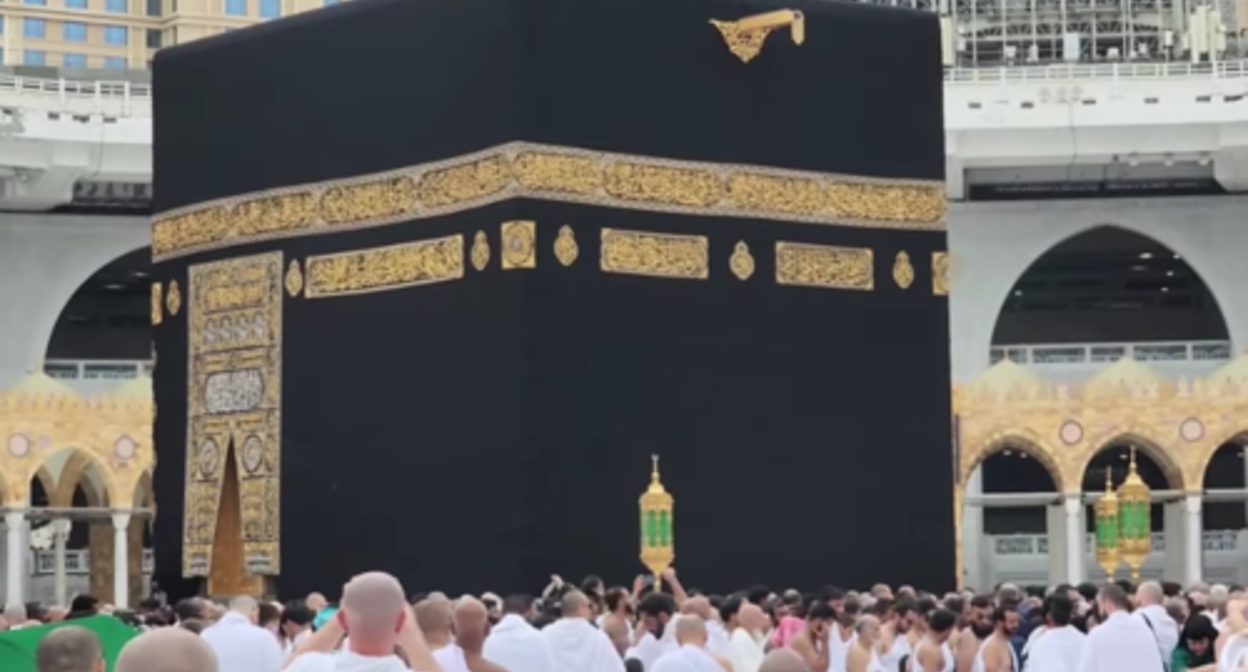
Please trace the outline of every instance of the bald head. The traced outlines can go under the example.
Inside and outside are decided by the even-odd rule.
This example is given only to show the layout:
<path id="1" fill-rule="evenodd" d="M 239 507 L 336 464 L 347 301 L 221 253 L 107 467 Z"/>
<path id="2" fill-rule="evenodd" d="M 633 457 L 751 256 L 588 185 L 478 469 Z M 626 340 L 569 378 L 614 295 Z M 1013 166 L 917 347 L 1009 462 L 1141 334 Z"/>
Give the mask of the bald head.
<path id="1" fill-rule="evenodd" d="M 453 618 L 457 645 L 466 651 L 472 653 L 480 653 L 489 629 L 488 610 L 483 602 L 472 596 L 466 596 L 455 603 Z"/>
<path id="2" fill-rule="evenodd" d="M 324 595 L 318 592 L 310 593 L 305 600 L 305 606 L 315 614 L 328 605 L 327 600 Z"/>
<path id="3" fill-rule="evenodd" d="M 36 656 L 38 672 L 102 672 L 104 665 L 100 642 L 95 634 L 83 627 L 69 626 L 56 629 L 44 637 L 37 648 Z"/>
<path id="4" fill-rule="evenodd" d="M 229 603 L 229 610 L 234 613 L 242 615 L 248 618 L 254 623 L 258 620 L 259 604 L 255 599 L 249 596 L 239 596 L 232 599 Z"/>
<path id="5" fill-rule="evenodd" d="M 713 620 L 713 611 L 709 600 L 703 596 L 696 596 L 686 600 L 681 607 L 681 614 L 698 616 L 705 621 Z"/>
<path id="6" fill-rule="evenodd" d="M 122 650 L 115 666 L 115 672 L 217 672 L 218 660 L 209 645 L 199 636 L 181 628 L 162 628 L 144 633 L 129 641 Z"/>
<path id="7" fill-rule="evenodd" d="M 590 618 L 590 603 L 588 597 L 581 591 L 573 590 L 564 595 L 561 602 L 562 611 L 562 615 L 567 618 Z"/>
<path id="8" fill-rule="evenodd" d="M 1135 597 L 1136 601 L 1136 606 L 1140 607 L 1154 605 L 1160 605 L 1164 602 L 1165 595 L 1160 583 L 1153 581 L 1145 581 L 1138 586 Z"/>
<path id="9" fill-rule="evenodd" d="M 449 631 L 452 621 L 452 613 L 449 602 L 430 598 L 417 603 L 414 608 L 414 613 L 419 627 L 426 636 L 441 634 Z"/>
<path id="10" fill-rule="evenodd" d="M 769 625 L 767 616 L 760 606 L 747 603 L 741 606 L 738 612 L 738 622 L 740 626 L 750 633 L 762 633 L 766 631 Z"/>
<path id="11" fill-rule="evenodd" d="M 771 651 L 765 657 L 758 672 L 807 672 L 807 668 L 802 658 L 790 649 L 784 648 Z"/>
<path id="12" fill-rule="evenodd" d="M 348 631 L 352 633 L 352 639 L 361 635 L 376 635 L 395 632 L 406 606 L 405 594 L 399 581 L 391 575 L 380 572 L 370 572 L 356 576 L 344 587 L 341 608 L 346 617 Z"/>
<path id="13" fill-rule="evenodd" d="M 705 646 L 707 639 L 706 621 L 698 615 L 690 614 L 683 614 L 675 622 L 675 635 L 678 643 L 682 645 L 692 645 L 700 647 Z"/>

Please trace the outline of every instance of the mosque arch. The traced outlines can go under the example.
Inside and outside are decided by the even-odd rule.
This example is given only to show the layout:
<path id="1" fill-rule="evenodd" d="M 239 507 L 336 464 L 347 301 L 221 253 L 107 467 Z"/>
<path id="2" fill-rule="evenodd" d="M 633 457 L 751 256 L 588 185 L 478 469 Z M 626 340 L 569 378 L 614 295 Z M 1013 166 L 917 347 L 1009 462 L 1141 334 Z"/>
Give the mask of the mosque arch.
<path id="1" fill-rule="evenodd" d="M 965 482 L 990 459 L 1007 451 L 1017 452 L 1033 459 L 1045 469 L 1052 481 L 1054 488 L 1059 492 L 1063 491 L 1063 477 L 1062 470 L 1054 458 L 1054 452 L 1034 432 L 1020 428 L 1016 431 L 1006 432 L 992 437 L 977 448 L 972 449 L 962 460 L 961 473 L 961 481 Z"/>
<path id="2" fill-rule="evenodd" d="M 149 469 L 143 471 L 137 480 L 133 491 L 132 500 L 133 507 L 137 509 L 150 508 L 154 508 L 155 502 L 153 479 L 153 471 Z"/>
<path id="3" fill-rule="evenodd" d="M 54 507 L 72 507 L 76 489 L 80 487 L 86 495 L 88 507 L 106 507 L 117 501 L 115 489 L 116 480 L 108 466 L 89 449 L 70 447 L 48 452 L 44 458 L 44 466 L 68 451 L 68 458 L 64 463 L 56 480 L 55 490 L 49 493 L 49 504 Z"/>
<path id="4" fill-rule="evenodd" d="M 145 360 L 151 357 L 151 251 L 148 245 L 135 246 L 127 240 L 127 246 L 121 250 L 115 247 L 99 251 L 100 261 L 88 275 L 77 274 L 74 288 L 65 293 L 58 313 L 48 333 L 44 349 L 44 360 Z"/>
<path id="5" fill-rule="evenodd" d="M 1228 441 L 1215 448 L 1208 458 L 1202 477 L 1201 490 L 1241 490 L 1248 486 L 1245 465 L 1245 442 L 1242 436 L 1236 440 Z M 1203 525 L 1205 530 L 1238 530 L 1248 527 L 1248 515 L 1243 501 L 1207 501 L 1203 503 Z"/>
<path id="6" fill-rule="evenodd" d="M 1183 491 L 1186 487 L 1183 471 L 1170 452 L 1147 434 L 1139 431 L 1128 430 L 1119 432 L 1109 440 L 1096 442 L 1097 447 L 1091 450 L 1084 465 L 1081 480 L 1085 491 L 1103 491 L 1105 486 L 1102 476 L 1096 487 L 1090 489 L 1090 475 L 1099 463 L 1103 463 L 1105 454 L 1116 455 L 1124 471 L 1128 462 L 1130 450 L 1135 449 L 1137 462 L 1143 475 L 1144 464 L 1148 464 L 1150 472 L 1155 469 L 1159 477 L 1154 478 L 1155 483 L 1149 483 L 1150 488 Z M 1114 483 L 1115 488 L 1121 484 L 1121 480 L 1125 475 L 1125 470 Z"/>
<path id="7" fill-rule="evenodd" d="M 1098 224 L 1085 228 L 1056 241 L 1033 257 L 1012 284 L 1003 291 L 991 337 L 993 346 L 1033 343 L 1062 343 L 1229 340 L 1229 329 L 1218 299 L 1188 259 L 1185 239 L 1161 231 L 1145 232 L 1118 224 Z"/>

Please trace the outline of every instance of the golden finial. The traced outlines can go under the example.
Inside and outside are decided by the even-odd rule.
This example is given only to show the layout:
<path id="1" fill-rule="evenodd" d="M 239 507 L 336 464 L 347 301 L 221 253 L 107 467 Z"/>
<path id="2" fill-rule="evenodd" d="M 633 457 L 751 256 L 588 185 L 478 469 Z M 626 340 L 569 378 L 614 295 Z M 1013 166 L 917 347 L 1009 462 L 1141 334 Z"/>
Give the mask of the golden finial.
<path id="1" fill-rule="evenodd" d="M 1106 479 L 1106 494 L 1110 494 L 1113 492 L 1112 479 L 1112 470 L 1110 467 L 1106 467 L 1105 471 Z"/>
<path id="2" fill-rule="evenodd" d="M 1138 484 L 1143 485 L 1142 479 L 1139 475 L 1137 467 L 1137 450 L 1135 446 L 1130 446 L 1129 469 L 1128 474 L 1123 485 L 1130 484 L 1134 485 Z"/>
<path id="3" fill-rule="evenodd" d="M 656 454 L 652 454 L 652 467 L 651 482 L 648 489 L 648 493 L 659 494 L 666 492 L 664 487 L 660 480 L 659 461 L 660 457 Z"/>

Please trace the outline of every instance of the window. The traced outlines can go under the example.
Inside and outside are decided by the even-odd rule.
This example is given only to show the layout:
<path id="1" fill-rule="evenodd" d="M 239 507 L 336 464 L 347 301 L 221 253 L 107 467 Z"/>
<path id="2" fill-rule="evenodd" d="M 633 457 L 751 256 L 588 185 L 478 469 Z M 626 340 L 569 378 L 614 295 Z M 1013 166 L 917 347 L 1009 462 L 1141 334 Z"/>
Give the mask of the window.
<path id="1" fill-rule="evenodd" d="M 259 13 L 261 18 L 266 19 L 270 19 L 279 18 L 281 15 L 280 0 L 259 0 Z"/>
<path id="2" fill-rule="evenodd" d="M 37 18 L 24 18 L 23 35 L 28 38 L 41 39 L 46 39 L 46 20 Z"/>
<path id="3" fill-rule="evenodd" d="M 104 68 L 109 69 L 125 69 L 129 66 L 125 57 L 104 57 Z"/>
<path id="4" fill-rule="evenodd" d="M 47 0 L 23 0 L 23 4 L 33 6 L 47 6 Z"/>
<path id="5" fill-rule="evenodd" d="M 46 64 L 46 55 L 44 51 L 30 50 L 25 50 L 24 53 L 23 64 L 30 66 L 42 66 Z"/>
<path id="6" fill-rule="evenodd" d="M 0 35 L 3 35 L 4 31 L 5 23 L 5 16 L 0 14 Z M 3 64 L 3 59 L 0 59 L 0 64 Z"/>
<path id="7" fill-rule="evenodd" d="M 128 41 L 127 28 L 123 26 L 104 26 L 104 35 L 105 43 L 111 45 L 126 45 Z"/>
<path id="8" fill-rule="evenodd" d="M 340 3 L 340 0 L 324 0 L 324 5 L 326 6 L 335 5 Z"/>
<path id="9" fill-rule="evenodd" d="M 158 17 L 163 15 L 162 0 L 147 0 L 147 15 L 153 17 Z"/>
<path id="10" fill-rule="evenodd" d="M 87 0 L 65 0 L 65 7 L 68 9 L 72 9 L 83 10 L 87 9 Z"/>
<path id="11" fill-rule="evenodd" d="M 162 44 L 162 34 L 160 30 L 156 29 L 148 29 L 146 35 L 146 43 L 148 48 L 155 49 L 161 48 Z"/>
<path id="12" fill-rule="evenodd" d="M 106 0 L 106 11 L 112 13 L 118 13 L 123 14 L 128 13 L 128 0 Z"/>
<path id="13" fill-rule="evenodd" d="M 229 16 L 246 16 L 248 12 L 247 9 L 247 0 L 226 0 L 225 7 L 225 13 Z"/>
<path id="14" fill-rule="evenodd" d="M 85 54 L 75 54 L 69 53 L 64 55 L 64 59 L 63 63 L 64 67 L 73 68 L 87 68 L 87 58 Z"/>
<path id="15" fill-rule="evenodd" d="M 85 42 L 87 39 L 87 27 L 84 23 L 76 22 L 65 22 L 63 25 L 63 40 L 69 42 Z"/>

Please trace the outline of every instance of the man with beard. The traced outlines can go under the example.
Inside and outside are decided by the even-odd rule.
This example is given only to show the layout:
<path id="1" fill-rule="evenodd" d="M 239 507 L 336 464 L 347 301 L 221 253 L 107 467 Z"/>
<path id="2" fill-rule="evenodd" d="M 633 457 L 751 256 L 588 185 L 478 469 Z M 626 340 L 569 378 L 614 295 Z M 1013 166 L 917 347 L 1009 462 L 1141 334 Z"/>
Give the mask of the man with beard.
<path id="1" fill-rule="evenodd" d="M 1057 591 L 1046 599 L 1044 607 L 1045 623 L 1043 628 L 1037 628 L 1038 635 L 1030 643 L 1029 654 L 1024 667 L 1030 672 L 1064 672 L 1076 669 L 1081 656 L 1086 636 L 1071 625 L 1073 616 L 1074 606 L 1067 593 Z"/>
<path id="2" fill-rule="evenodd" d="M 663 636 L 677 609 L 675 600 L 666 594 L 652 593 L 641 599 L 637 606 L 637 612 L 640 616 L 634 645 L 632 649 L 626 653 L 626 658 L 635 658 L 641 661 L 648 671 L 661 656 L 677 649 L 674 638 Z"/>
<path id="3" fill-rule="evenodd" d="M 974 668 L 982 643 L 993 633 L 992 616 L 993 605 L 990 597 L 981 595 L 973 597 L 964 610 L 964 626 L 958 634 L 953 645 L 956 661 L 956 672 L 982 672 Z"/>
<path id="4" fill-rule="evenodd" d="M 910 637 L 915 626 L 917 618 L 917 605 L 913 600 L 903 599 L 894 606 L 892 619 L 882 626 L 882 635 L 877 652 L 881 663 L 889 672 L 897 670 L 902 658 L 912 654 L 913 648 L 913 642 Z"/>
<path id="5" fill-rule="evenodd" d="M 992 615 L 993 632 L 983 643 L 977 656 L 975 669 L 979 672 L 1019 672 L 1018 658 L 1011 641 L 1020 624 L 1019 614 L 1016 606 L 1008 602 L 997 606 Z"/>

